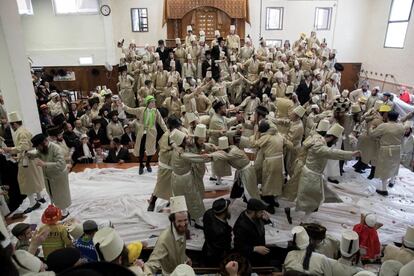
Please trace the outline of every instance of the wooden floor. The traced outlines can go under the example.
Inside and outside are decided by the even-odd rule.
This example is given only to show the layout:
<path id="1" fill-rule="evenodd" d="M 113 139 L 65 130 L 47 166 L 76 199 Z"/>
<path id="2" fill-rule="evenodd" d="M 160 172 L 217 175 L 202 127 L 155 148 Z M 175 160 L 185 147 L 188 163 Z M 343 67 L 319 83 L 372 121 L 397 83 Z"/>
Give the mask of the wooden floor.
<path id="1" fill-rule="evenodd" d="M 125 163 L 121 164 L 115 163 L 94 163 L 92 164 L 77 164 L 72 168 L 72 172 L 78 173 L 79 172 L 83 172 L 86 168 L 93 169 L 100 168 L 98 169 L 106 168 L 127 169 L 134 167 L 138 167 L 140 163 Z M 205 198 L 214 198 L 223 196 L 229 194 L 229 191 L 225 190 L 216 190 L 212 191 L 206 191 L 204 195 L 205 195 Z M 153 163 L 150 165 L 154 166 L 158 164 L 157 163 Z M 139 177 L 138 173 L 136 177 Z"/>

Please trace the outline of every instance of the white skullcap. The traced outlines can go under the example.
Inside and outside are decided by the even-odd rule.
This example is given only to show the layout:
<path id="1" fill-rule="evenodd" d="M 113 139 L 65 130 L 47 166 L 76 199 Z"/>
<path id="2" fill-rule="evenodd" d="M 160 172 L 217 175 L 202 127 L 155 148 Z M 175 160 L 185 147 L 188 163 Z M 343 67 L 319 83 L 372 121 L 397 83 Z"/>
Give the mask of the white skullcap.
<path id="1" fill-rule="evenodd" d="M 374 227 L 377 222 L 377 218 L 375 214 L 370 213 L 365 216 L 365 223 L 370 227 Z"/>

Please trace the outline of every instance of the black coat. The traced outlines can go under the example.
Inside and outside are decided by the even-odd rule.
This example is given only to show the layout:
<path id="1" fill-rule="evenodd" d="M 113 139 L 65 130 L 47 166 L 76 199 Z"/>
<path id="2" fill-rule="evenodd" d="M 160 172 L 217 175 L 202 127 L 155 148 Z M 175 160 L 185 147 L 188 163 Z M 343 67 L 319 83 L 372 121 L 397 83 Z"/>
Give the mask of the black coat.
<path id="1" fill-rule="evenodd" d="M 204 62 L 203 60 L 202 67 L 202 77 L 205 78 L 207 70 L 208 70 L 209 67 L 211 71 L 211 66 L 207 60 L 205 60 Z"/>
<path id="2" fill-rule="evenodd" d="M 63 135 L 63 137 L 66 143 L 69 148 L 76 147 L 79 143 L 79 139 L 73 131 L 71 132 L 65 131 Z"/>
<path id="3" fill-rule="evenodd" d="M 179 71 L 179 73 L 181 77 L 182 67 L 181 63 L 178 59 L 174 59 L 175 63 L 175 68 L 178 73 Z M 164 69 L 168 71 L 171 71 L 171 67 L 170 64 L 171 60 L 169 57 L 167 61 L 166 60 L 166 65 L 164 65 Z"/>
<path id="4" fill-rule="evenodd" d="M 77 111 L 76 117 L 75 115 L 72 110 L 71 112 L 70 110 L 67 122 L 69 123 L 73 126 L 74 126 L 75 121 L 81 117 L 81 116 L 85 113 L 81 111 Z"/>
<path id="5" fill-rule="evenodd" d="M 11 212 L 15 211 L 22 203 L 26 196 L 21 194 L 17 177 L 18 173 L 18 164 L 8 160 L 7 161 L 4 155 L 0 154 L 0 183 L 5 186 L 7 185 L 9 187 L 8 194 L 9 199 L 7 203 L 8 207 Z M 11 144 L 7 146 L 12 146 Z"/>
<path id="6" fill-rule="evenodd" d="M 157 47 L 156 52 L 159 54 L 160 58 L 160 59 L 163 63 L 165 69 L 167 65 L 167 60 L 169 59 L 169 55 L 170 49 L 166 47 L 164 47 L 164 52 L 163 50 L 162 52 L 160 47 Z"/>
<path id="7" fill-rule="evenodd" d="M 77 163 L 81 163 L 85 162 L 90 163 L 95 155 L 92 147 L 89 143 L 87 144 L 92 157 L 89 160 L 84 158 L 82 159 L 78 159 L 84 156 L 84 152 L 83 148 L 82 143 L 79 143 L 75 148 L 75 150 L 72 156 L 72 159 L 75 164 Z"/>
<path id="8" fill-rule="evenodd" d="M 108 153 L 108 155 L 106 159 L 105 160 L 106 163 L 117 163 L 121 160 L 128 162 L 130 159 L 130 157 L 128 149 L 124 148 L 121 148 L 117 155 L 116 153 L 116 149 L 112 148 L 111 148 Z"/>
<path id="9" fill-rule="evenodd" d="M 232 233 L 232 228 L 228 223 L 221 220 L 216 217 L 213 210 L 209 208 L 205 213 L 203 217 L 204 231 L 205 241 L 202 249 L 204 258 L 209 261 L 211 265 L 219 265 L 220 261 L 229 253 L 231 249 Z"/>
<path id="10" fill-rule="evenodd" d="M 242 212 L 238 218 L 235 224 L 233 229 L 234 237 L 234 249 L 244 256 L 252 263 L 256 262 L 262 258 L 262 256 L 254 252 L 253 250 L 255 246 L 265 246 L 265 232 L 264 223 L 262 220 L 256 221 L 252 221 L 246 214 L 246 212 Z"/>
<path id="11" fill-rule="evenodd" d="M 310 94 L 312 90 L 312 83 L 311 81 L 309 87 L 304 80 L 302 80 L 299 85 L 296 91 L 297 97 L 298 95 L 298 99 L 301 105 L 303 105 L 307 102 L 308 102 L 310 98 Z"/>
<path id="12" fill-rule="evenodd" d="M 136 138 L 136 136 L 132 131 L 131 134 L 132 139 L 130 139 L 130 137 L 126 134 L 128 133 L 124 133 L 121 137 L 121 144 L 124 145 L 129 145 L 130 142 L 135 142 Z"/>
<path id="13" fill-rule="evenodd" d="M 106 145 L 109 144 L 109 141 L 107 137 L 106 132 L 104 129 L 105 128 L 100 127 L 97 133 L 93 128 L 89 129 L 88 133 L 87 134 L 89 138 L 89 141 L 92 143 L 96 141 L 99 141 L 102 145 Z"/>
<path id="14" fill-rule="evenodd" d="M 217 45 L 213 47 L 211 51 L 212 67 L 212 76 L 215 81 L 219 81 L 218 80 L 220 76 L 220 71 L 219 67 L 217 63 L 215 63 L 216 60 L 220 60 L 220 53 L 221 51 L 219 45 Z M 227 56 L 227 48 L 223 46 L 222 51 L 224 51 L 226 56 Z"/>

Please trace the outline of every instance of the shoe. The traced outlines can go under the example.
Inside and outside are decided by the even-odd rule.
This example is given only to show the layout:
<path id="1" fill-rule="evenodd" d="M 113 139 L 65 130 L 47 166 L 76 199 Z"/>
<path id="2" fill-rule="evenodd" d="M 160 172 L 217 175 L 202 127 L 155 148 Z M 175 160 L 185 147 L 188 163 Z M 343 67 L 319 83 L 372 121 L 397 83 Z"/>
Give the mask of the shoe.
<path id="1" fill-rule="evenodd" d="M 329 176 L 327 180 L 332 183 L 337 184 L 339 184 L 339 181 L 335 179 L 329 178 Z"/>
<path id="2" fill-rule="evenodd" d="M 155 208 L 155 202 L 150 202 L 150 203 L 147 209 L 148 212 L 153 212 Z"/>
<path id="3" fill-rule="evenodd" d="M 380 190 L 377 189 L 376 192 L 381 195 L 384 196 L 388 196 L 388 191 L 384 191 Z"/>
<path id="4" fill-rule="evenodd" d="M 152 195 L 149 201 L 149 205 L 147 209 L 148 212 L 152 212 L 154 211 L 157 198 L 155 195 Z"/>
<path id="5" fill-rule="evenodd" d="M 29 207 L 22 213 L 26 214 L 31 212 L 39 208 L 40 208 L 41 204 L 38 202 L 37 202 L 31 207 Z"/>
<path id="6" fill-rule="evenodd" d="M 360 162 L 362 163 L 361 168 L 361 169 L 365 170 L 366 169 L 368 169 L 372 167 L 367 164 Z"/>
<path id="7" fill-rule="evenodd" d="M 280 205 L 278 201 L 276 200 L 274 200 L 274 205 L 273 203 L 274 207 L 279 208 Z"/>
<path id="8" fill-rule="evenodd" d="M 140 166 L 139 171 L 139 175 L 142 175 L 144 172 L 144 166 Z"/>
<path id="9" fill-rule="evenodd" d="M 147 165 L 146 167 L 148 172 L 151 173 L 152 171 L 152 169 L 150 165 Z"/>
<path id="10" fill-rule="evenodd" d="M 373 179 L 375 175 L 375 171 L 376 167 L 374 166 L 372 166 L 371 169 L 369 176 L 367 177 L 370 181 L 371 180 Z"/>
<path id="11" fill-rule="evenodd" d="M 212 181 L 217 181 L 217 178 L 213 177 L 210 177 L 209 180 Z"/>
<path id="12" fill-rule="evenodd" d="M 221 183 L 217 182 L 216 182 L 216 185 L 223 185 L 222 181 Z"/>
<path id="13" fill-rule="evenodd" d="M 287 208 L 284 208 L 285 213 L 288 221 L 291 226 L 292 223 L 291 212 L 289 211 L 291 211 L 289 207 L 285 207 Z"/>
<path id="14" fill-rule="evenodd" d="M 62 215 L 61 221 L 62 221 L 67 218 L 70 214 L 68 211 L 66 215 Z"/>
<path id="15" fill-rule="evenodd" d="M 392 188 L 393 186 L 394 188 L 394 183 L 391 183 L 391 181 L 388 185 L 388 187 Z"/>
<path id="16" fill-rule="evenodd" d="M 361 163 L 363 163 L 359 160 L 352 166 L 355 170 L 356 169 L 361 167 Z"/>
<path id="17" fill-rule="evenodd" d="M 45 202 L 46 204 L 46 200 L 43 198 L 39 198 L 41 199 L 37 199 L 37 201 L 44 204 Z"/>

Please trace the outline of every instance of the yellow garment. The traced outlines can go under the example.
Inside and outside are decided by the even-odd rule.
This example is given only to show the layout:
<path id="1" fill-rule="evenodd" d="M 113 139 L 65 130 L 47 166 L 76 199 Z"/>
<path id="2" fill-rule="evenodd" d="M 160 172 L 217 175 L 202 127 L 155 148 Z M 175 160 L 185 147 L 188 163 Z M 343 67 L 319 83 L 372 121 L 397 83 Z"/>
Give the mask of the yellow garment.
<path id="1" fill-rule="evenodd" d="M 69 235 L 64 225 L 58 224 L 54 224 L 56 225 L 45 225 L 41 227 L 40 232 L 45 228 L 49 228 L 50 231 L 48 236 L 44 242 L 43 241 L 42 246 L 44 257 L 46 260 L 48 256 L 48 255 L 53 252 L 59 249 L 63 248 L 72 247 L 72 243 L 69 237 Z"/>
<path id="2" fill-rule="evenodd" d="M 130 243 L 127 247 L 128 251 L 128 259 L 130 264 L 134 263 L 136 259 L 137 260 L 139 258 L 142 251 L 143 246 L 141 242 L 139 241 L 138 241 Z"/>

